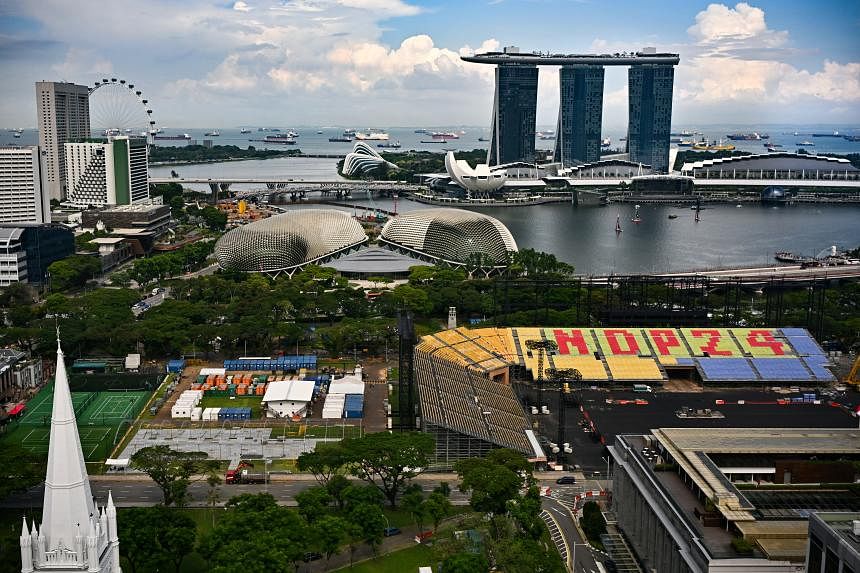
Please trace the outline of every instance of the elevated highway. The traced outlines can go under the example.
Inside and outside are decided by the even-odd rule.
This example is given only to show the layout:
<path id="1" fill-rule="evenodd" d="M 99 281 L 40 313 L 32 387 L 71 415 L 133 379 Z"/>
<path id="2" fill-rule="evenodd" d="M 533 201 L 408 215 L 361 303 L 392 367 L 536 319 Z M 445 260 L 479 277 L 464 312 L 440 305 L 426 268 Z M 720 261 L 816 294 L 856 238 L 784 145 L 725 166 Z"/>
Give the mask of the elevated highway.
<path id="1" fill-rule="evenodd" d="M 153 177 L 149 180 L 151 184 L 162 184 L 177 183 L 181 185 L 202 184 L 208 185 L 213 195 L 230 192 L 231 185 L 258 185 L 265 188 L 255 189 L 249 189 L 233 192 L 236 197 L 245 197 L 265 195 L 273 193 L 286 193 L 297 194 L 320 193 L 325 196 L 331 194 L 340 196 L 350 194 L 355 191 L 366 192 L 420 191 L 426 189 L 426 187 L 408 183 L 404 181 L 384 181 L 374 180 L 370 181 L 336 180 L 307 180 L 287 178 L 205 178 L 183 177 L 178 178 L 164 177 Z"/>
<path id="2" fill-rule="evenodd" d="M 798 265 L 775 266 L 697 271 L 663 274 L 655 276 L 689 277 L 698 276 L 708 277 L 717 283 L 723 282 L 727 283 L 764 284 L 775 280 L 787 283 L 801 283 L 825 280 L 860 280 L 860 264 L 834 266 L 802 268 Z"/>

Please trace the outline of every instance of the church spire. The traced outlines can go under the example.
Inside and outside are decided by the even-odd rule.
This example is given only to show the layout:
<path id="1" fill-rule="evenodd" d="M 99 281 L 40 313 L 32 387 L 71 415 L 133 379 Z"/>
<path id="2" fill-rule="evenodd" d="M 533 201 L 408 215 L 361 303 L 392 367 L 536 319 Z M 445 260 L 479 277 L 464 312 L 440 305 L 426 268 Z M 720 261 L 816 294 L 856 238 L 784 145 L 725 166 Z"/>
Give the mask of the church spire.
<path id="1" fill-rule="evenodd" d="M 96 511 L 92 496 L 77 427 L 70 389 L 60 342 L 59 325 L 57 331 L 57 363 L 54 387 L 47 472 L 45 486 L 42 526 L 41 530 L 47 541 L 47 552 L 62 546 L 72 547 L 80 527 L 85 526 Z"/>

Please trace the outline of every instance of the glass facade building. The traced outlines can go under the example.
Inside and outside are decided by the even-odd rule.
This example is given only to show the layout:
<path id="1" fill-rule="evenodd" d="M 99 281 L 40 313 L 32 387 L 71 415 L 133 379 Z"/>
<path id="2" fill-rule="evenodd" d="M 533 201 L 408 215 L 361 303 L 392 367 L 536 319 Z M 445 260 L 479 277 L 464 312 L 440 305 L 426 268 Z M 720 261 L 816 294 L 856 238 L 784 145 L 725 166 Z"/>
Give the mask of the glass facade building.
<path id="1" fill-rule="evenodd" d="M 628 76 L 629 110 L 628 127 L 628 149 L 630 161 L 642 163 L 650 166 L 657 172 L 667 172 L 669 168 L 668 164 L 671 124 L 674 69 L 673 65 L 659 65 L 648 64 L 629 67 Z"/>
<path id="2" fill-rule="evenodd" d="M 560 91 L 560 103 L 559 116 L 556 134 L 556 143 L 553 160 L 568 165 L 597 162 L 600 158 L 603 95 L 604 83 L 604 67 L 588 65 L 561 66 L 559 75 Z"/>
<path id="3" fill-rule="evenodd" d="M 493 111 L 491 139 L 487 162 L 490 166 L 520 161 L 531 163 L 535 161 L 535 140 L 538 74 L 537 65 L 499 64 L 495 71 L 495 93 Z"/>

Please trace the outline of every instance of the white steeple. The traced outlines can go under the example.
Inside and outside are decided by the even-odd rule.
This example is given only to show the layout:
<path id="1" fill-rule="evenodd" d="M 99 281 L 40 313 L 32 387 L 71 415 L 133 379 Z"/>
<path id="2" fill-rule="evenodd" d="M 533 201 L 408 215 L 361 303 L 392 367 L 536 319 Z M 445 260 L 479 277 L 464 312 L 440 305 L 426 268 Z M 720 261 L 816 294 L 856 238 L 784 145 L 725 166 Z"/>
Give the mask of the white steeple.
<path id="1" fill-rule="evenodd" d="M 58 328 L 57 361 L 54 388 L 47 470 L 45 485 L 42 525 L 41 529 L 47 540 L 47 552 L 56 549 L 61 543 L 71 548 L 76 537 L 86 527 L 91 515 L 96 513 L 78 432 L 70 389 L 59 338 Z"/>
<path id="2" fill-rule="evenodd" d="M 119 541 L 116 536 L 116 511 L 110 496 L 107 507 L 100 513 L 93 500 L 77 427 L 70 389 L 57 329 L 57 364 L 55 377 L 48 460 L 41 528 L 37 529 L 35 520 L 28 534 L 25 518 L 20 538 L 22 573 L 61 573 L 84 570 L 90 573 L 121 573 L 119 562 Z"/>

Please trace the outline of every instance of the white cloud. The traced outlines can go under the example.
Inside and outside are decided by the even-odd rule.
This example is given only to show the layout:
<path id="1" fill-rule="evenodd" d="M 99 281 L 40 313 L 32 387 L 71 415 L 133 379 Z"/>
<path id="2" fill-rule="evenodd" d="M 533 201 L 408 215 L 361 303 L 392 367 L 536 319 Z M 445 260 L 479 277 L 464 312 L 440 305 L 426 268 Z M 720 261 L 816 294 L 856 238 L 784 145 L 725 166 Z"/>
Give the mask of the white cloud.
<path id="1" fill-rule="evenodd" d="M 723 4 L 710 4 L 707 9 L 697 14 L 696 19 L 696 24 L 688 28 L 688 33 L 700 43 L 718 42 L 736 39 L 745 39 L 754 38 L 774 46 L 784 43 L 788 37 L 788 32 L 768 30 L 765 20 L 765 14 L 762 9 L 751 6 L 744 2 L 740 2 L 733 9 Z"/>
<path id="2" fill-rule="evenodd" d="M 233 10 L 241 12 L 250 12 L 253 8 L 243 1 L 239 0 L 233 4 Z"/>
<path id="3" fill-rule="evenodd" d="M 67 50 L 64 61 L 53 65 L 52 67 L 53 71 L 63 78 L 69 81 L 73 81 L 82 75 L 100 75 L 113 73 L 113 66 L 112 62 L 102 57 L 98 54 L 91 50 L 83 49 L 72 47 Z"/>
<path id="4" fill-rule="evenodd" d="M 400 0 L 336 0 L 339 5 L 350 8 L 355 8 L 368 11 L 376 12 L 385 17 L 411 16 L 419 14 L 422 11 L 420 7 L 408 4 Z"/>
<path id="5" fill-rule="evenodd" d="M 392 49 L 376 42 L 346 43 L 331 50 L 326 58 L 334 67 L 334 73 L 342 75 L 355 87 L 363 91 L 371 89 L 381 82 L 385 82 L 389 85 L 408 85 L 412 78 L 420 76 L 432 76 L 438 83 L 438 87 L 454 86 L 467 76 L 477 77 L 491 75 L 493 70 L 486 66 L 469 66 L 460 59 L 459 53 L 449 49 L 436 47 L 431 36 L 422 34 L 404 39 L 398 48 Z"/>
<path id="6" fill-rule="evenodd" d="M 841 64 L 825 60 L 823 70 L 815 73 L 811 73 L 805 70 L 797 70 L 793 68 L 780 79 L 776 91 L 780 98 L 786 101 L 802 97 L 811 97 L 832 102 L 860 102 L 860 63 Z"/>
<path id="7" fill-rule="evenodd" d="M 803 101 L 807 103 L 816 100 L 823 102 L 850 102 L 860 100 L 860 63 L 841 64 L 833 61 L 823 61 L 821 72 L 801 69 L 783 60 L 791 51 L 780 48 L 789 42 L 788 31 L 776 31 L 769 28 L 763 10 L 742 2 L 731 8 L 722 4 L 712 4 L 697 14 L 695 24 L 687 30 L 695 43 L 685 49 L 691 57 L 682 57 L 682 62 L 677 71 L 676 89 L 680 100 L 702 105 L 745 104 L 760 109 L 766 101 L 771 110 L 778 104 L 789 105 Z"/>

